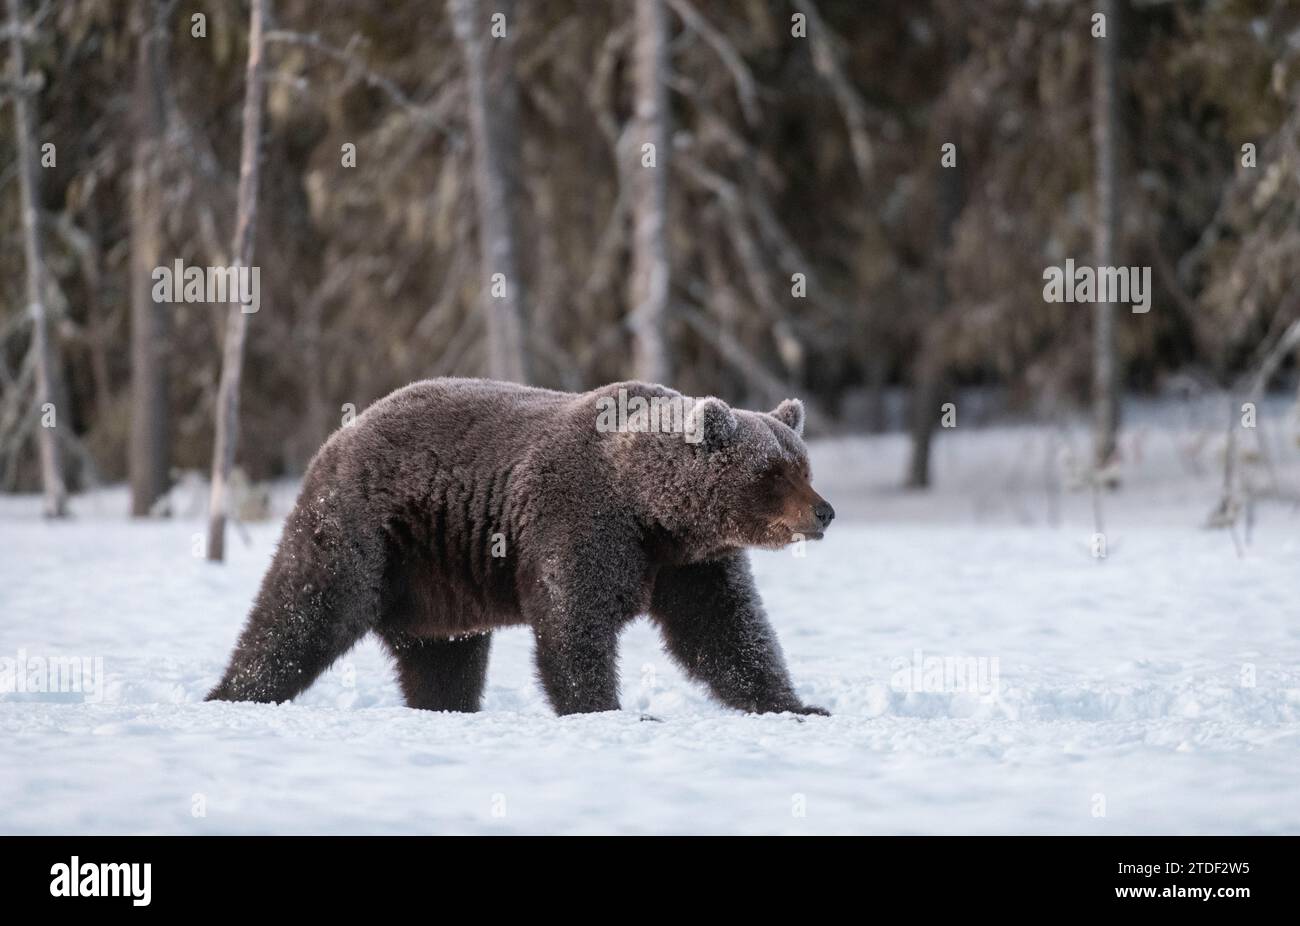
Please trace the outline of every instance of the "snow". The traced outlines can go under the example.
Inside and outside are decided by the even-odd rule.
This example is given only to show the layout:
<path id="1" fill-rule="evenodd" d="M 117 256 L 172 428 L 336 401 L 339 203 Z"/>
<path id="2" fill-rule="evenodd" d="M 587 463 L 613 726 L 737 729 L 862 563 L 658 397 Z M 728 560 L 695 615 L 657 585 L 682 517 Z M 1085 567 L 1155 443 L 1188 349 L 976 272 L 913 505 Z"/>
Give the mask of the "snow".
<path id="1" fill-rule="evenodd" d="M 532 676 L 530 634 L 522 628 L 496 634 L 484 711 L 473 716 L 416 712 L 403 707 L 386 657 L 372 641 L 359 646 L 295 703 L 276 706 L 201 702 L 221 669 L 274 547 L 279 523 L 248 525 L 247 541 L 232 536 L 225 567 L 194 556 L 200 519 L 129 522 L 121 487 L 78 496 L 71 523 L 45 523 L 33 496 L 0 498 L 0 660 L 62 656 L 101 658 L 105 682 L 91 694 L 0 692 L 0 833 L 1298 833 L 1300 827 L 1300 617 L 1295 606 L 1299 538 L 1292 504 L 1261 501 L 1241 556 L 1226 532 L 1201 529 L 1220 478 L 1213 440 L 1194 463 L 1185 430 L 1155 426 L 1129 436 L 1124 486 L 1103 502 L 1108 556 L 1093 557 L 1091 497 L 1051 483 L 1065 442 L 1045 429 L 999 428 L 942 434 L 936 446 L 937 491 L 928 495 L 893 490 L 906 450 L 901 437 L 858 438 L 814 445 L 815 484 L 843 514 L 822 542 L 803 551 L 753 554 L 756 576 L 802 697 L 831 710 L 832 717 L 742 716 L 716 705 L 663 655 L 652 627 L 638 621 L 622 639 L 622 712 L 557 719 Z M 974 660 L 979 686 L 926 675 L 935 660 Z M 1277 444 L 1276 460 L 1283 483 L 1295 483 L 1297 450 Z M 292 498 L 292 486 L 278 486 L 273 500 L 281 517 Z"/>

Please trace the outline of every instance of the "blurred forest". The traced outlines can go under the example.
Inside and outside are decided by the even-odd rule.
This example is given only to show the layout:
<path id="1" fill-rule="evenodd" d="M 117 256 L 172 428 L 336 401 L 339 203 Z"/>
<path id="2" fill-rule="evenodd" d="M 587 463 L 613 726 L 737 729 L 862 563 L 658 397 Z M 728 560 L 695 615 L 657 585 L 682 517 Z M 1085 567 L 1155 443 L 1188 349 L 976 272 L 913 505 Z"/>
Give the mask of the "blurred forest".
<path id="1" fill-rule="evenodd" d="M 878 0 L 452 0 L 445 2 L 252 0 L 7 0 L 0 179 L 0 490 L 35 491 L 55 473 L 71 488 L 130 479 L 135 514 L 147 514 L 180 472 L 212 467 L 223 361 L 240 363 L 226 306 L 154 303 L 150 274 L 156 266 L 230 264 L 246 246 L 261 274 L 261 311 L 247 317 L 232 455 L 253 480 L 298 473 L 343 416 L 413 379 L 442 375 L 494 375 L 572 391 L 634 376 L 764 409 L 790 394 L 805 398 L 814 434 L 909 427 L 917 450 L 900 483 L 926 484 L 928 443 L 942 403 L 961 390 L 995 388 L 1007 413 L 1047 420 L 1104 413 L 1117 393 L 1240 389 L 1289 382 L 1300 311 L 1300 4 L 1286 0 Z M 1043 269 L 1066 260 L 1152 267 L 1152 311 L 1043 301 Z M 248 199 L 240 190 L 242 141 L 250 127 L 261 152 Z M 265 2 L 260 54 L 250 63 L 250 27 Z M 493 271 L 506 275 L 505 298 L 486 295 Z M 1113 435 L 1098 435 L 1099 463 L 1113 452 Z M 1095 13 L 1107 14 L 1106 39 L 1093 37 Z M 57 428 L 41 428 L 45 405 L 57 409 Z M 911 396 L 906 416 L 889 397 Z"/>

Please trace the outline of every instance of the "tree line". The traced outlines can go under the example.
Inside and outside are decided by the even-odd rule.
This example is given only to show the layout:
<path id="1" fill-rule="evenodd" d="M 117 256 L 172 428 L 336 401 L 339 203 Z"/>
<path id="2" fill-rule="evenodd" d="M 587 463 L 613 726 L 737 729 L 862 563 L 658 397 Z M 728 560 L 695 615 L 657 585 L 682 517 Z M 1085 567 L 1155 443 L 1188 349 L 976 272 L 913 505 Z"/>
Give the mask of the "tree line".
<path id="1" fill-rule="evenodd" d="M 1098 469 L 1114 462 L 1121 395 L 1180 384 L 1244 394 L 1287 376 L 1298 337 L 1300 10 L 1283 0 L 1037 2 L 914 0 L 657 0 L 412 3 L 178 0 L 7 0 L 5 96 L 13 124 L 0 149 L 0 489 L 44 489 L 49 514 L 65 512 L 67 489 L 126 478 L 135 515 L 155 513 L 181 470 L 212 474 L 210 554 L 221 555 L 226 484 L 236 463 L 255 478 L 296 473 L 344 415 L 414 378 L 479 374 L 572 391 L 631 377 L 763 408 L 800 394 L 814 434 L 889 426 L 886 396 L 905 391 L 913 453 L 903 482 L 929 484 L 929 450 L 942 404 L 968 386 L 998 386 L 1011 410 L 1046 421 L 1088 411 Z M 1043 269 L 1069 260 L 1151 268 L 1152 310 L 1140 315 L 1113 301 L 1084 306 L 1044 302 Z M 194 266 L 257 265 L 263 309 L 155 302 L 152 272 L 177 259 Z"/>

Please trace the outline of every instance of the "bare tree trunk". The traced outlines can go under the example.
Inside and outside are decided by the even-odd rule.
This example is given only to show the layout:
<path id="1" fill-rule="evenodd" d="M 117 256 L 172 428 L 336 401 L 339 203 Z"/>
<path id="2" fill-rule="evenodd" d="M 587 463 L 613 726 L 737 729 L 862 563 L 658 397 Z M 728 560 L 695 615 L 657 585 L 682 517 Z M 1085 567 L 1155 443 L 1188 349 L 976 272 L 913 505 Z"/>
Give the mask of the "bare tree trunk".
<path id="1" fill-rule="evenodd" d="M 491 36 L 492 24 L 477 0 L 449 0 L 449 11 L 465 62 L 479 224 L 478 230 L 483 283 L 481 299 L 486 320 L 489 376 L 527 384 L 530 372 L 523 324 L 527 313 L 527 294 L 520 270 L 518 234 L 515 207 L 518 196 L 517 145 L 518 93 L 513 69 L 511 29 L 515 29 L 513 0 L 496 0 L 490 11 L 503 14 L 507 36 Z"/>
<path id="2" fill-rule="evenodd" d="M 939 415 L 939 375 L 933 355 L 936 349 L 928 344 L 928 339 L 923 339 L 920 354 L 915 364 L 908 412 L 909 420 L 910 452 L 905 483 L 907 488 L 920 489 L 928 488 L 931 481 L 931 453 L 934 431 Z"/>
<path id="3" fill-rule="evenodd" d="M 227 511 L 226 489 L 234 463 L 239 425 L 239 394 L 248 318 L 241 305 L 232 305 L 229 311 L 221 374 L 215 410 L 216 428 L 213 456 L 207 554 L 209 561 L 222 561 L 224 557 L 224 535 Z M 263 32 L 266 0 L 251 0 L 248 56 L 242 126 L 240 171 L 237 198 L 237 215 L 232 252 L 237 267 L 251 267 L 254 253 L 261 134 L 264 94 Z"/>
<path id="4" fill-rule="evenodd" d="M 131 184 L 131 416 L 128 459 L 132 516 L 148 516 L 168 488 L 170 437 L 168 363 L 171 307 L 152 300 L 152 271 L 160 264 L 162 243 L 162 160 L 165 132 L 166 28 L 161 19 L 161 6 L 154 0 L 137 0 L 136 9 L 137 56 L 134 94 L 135 130 Z"/>
<path id="5" fill-rule="evenodd" d="M 100 295 L 103 261 L 103 230 L 96 201 L 92 195 L 86 205 L 86 248 L 80 255 L 87 288 L 87 301 L 86 310 L 91 367 L 95 391 L 95 418 L 102 423 L 108 421 L 111 414 L 112 396 L 112 385 L 109 362 L 109 337 L 106 322 L 107 310 Z"/>
<path id="6" fill-rule="evenodd" d="M 663 0 L 636 0 L 636 33 L 633 61 L 635 108 L 630 134 L 631 150 L 625 153 L 625 167 L 630 183 L 633 230 L 632 243 L 632 269 L 629 284 L 630 325 L 634 340 L 634 378 L 653 383 L 667 383 L 671 378 L 671 364 L 665 336 L 668 311 L 670 268 L 667 237 L 667 182 L 669 150 L 668 104 L 665 80 L 667 65 L 667 26 Z M 646 166 L 642 159 L 642 146 L 649 143 L 654 145 L 654 166 Z"/>
<path id="7" fill-rule="evenodd" d="M 934 432 L 940 417 L 940 407 L 945 375 L 941 326 L 952 296 L 947 278 L 947 263 L 953 236 L 953 229 L 962 207 L 961 159 L 954 166 L 938 168 L 940 175 L 936 178 L 937 208 L 936 246 L 933 301 L 914 364 L 909 412 L 911 451 L 905 485 L 917 489 L 928 488 L 931 482 L 931 454 Z M 942 133 L 944 141 L 956 141 L 955 121 L 949 117 L 946 121 L 951 128 Z"/>
<path id="8" fill-rule="evenodd" d="M 1117 66 L 1120 32 L 1118 0 L 1099 0 L 1097 10 L 1105 14 L 1106 36 L 1096 39 L 1093 78 L 1093 136 L 1095 151 L 1096 210 L 1093 239 L 1095 264 L 1102 268 L 1114 264 L 1118 197 L 1117 146 L 1119 127 L 1117 89 Z M 1100 468 L 1110 463 L 1116 451 L 1119 422 L 1119 381 L 1115 337 L 1115 305 L 1108 302 L 1099 302 L 1095 305 L 1093 362 L 1094 464 Z"/>
<path id="9" fill-rule="evenodd" d="M 866 417 L 865 426 L 868 433 L 879 434 L 886 430 L 888 416 L 885 389 L 888 371 L 885 359 L 878 350 L 871 348 L 860 353 L 861 362 L 866 371 Z"/>
<path id="10" fill-rule="evenodd" d="M 10 43 L 10 58 L 20 196 L 20 207 L 25 256 L 28 309 L 32 327 L 31 349 L 34 354 L 37 413 L 43 415 L 46 404 L 54 402 L 58 389 L 55 350 L 50 338 L 44 298 L 45 270 L 37 207 L 37 156 L 34 137 L 34 91 L 26 86 L 24 35 L 24 24 L 20 0 L 8 0 Z M 49 517 L 66 516 L 66 490 L 60 449 L 54 428 L 41 426 L 37 429 L 45 515 Z"/>

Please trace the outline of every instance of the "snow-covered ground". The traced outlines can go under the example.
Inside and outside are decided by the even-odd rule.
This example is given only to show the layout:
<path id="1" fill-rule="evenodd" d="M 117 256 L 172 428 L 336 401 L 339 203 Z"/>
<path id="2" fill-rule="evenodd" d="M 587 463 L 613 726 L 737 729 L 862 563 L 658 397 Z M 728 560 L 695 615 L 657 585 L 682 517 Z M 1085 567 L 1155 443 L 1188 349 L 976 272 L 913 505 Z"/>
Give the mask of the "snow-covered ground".
<path id="1" fill-rule="evenodd" d="M 450 716 L 405 709 L 382 650 L 365 642 L 293 705 L 205 704 L 275 545 L 278 523 L 250 526 L 248 543 L 232 537 L 229 564 L 214 567 L 194 555 L 199 519 L 130 523 L 120 488 L 77 497 L 71 523 L 46 523 L 33 497 L 0 499 L 0 670 L 44 657 L 102 658 L 103 685 L 89 695 L 12 692 L 0 697 L 0 832 L 149 833 L 1300 833 L 1300 516 L 1286 502 L 1261 502 L 1242 556 L 1226 532 L 1200 529 L 1221 477 L 1213 438 L 1196 454 L 1191 433 L 1134 428 L 1123 489 L 1104 500 L 1107 557 L 1092 556 L 1092 500 L 1063 484 L 1063 440 L 1044 431 L 1006 428 L 943 434 L 936 447 L 937 491 L 927 496 L 897 492 L 905 444 L 896 436 L 816 444 L 814 482 L 845 516 L 801 557 L 789 552 L 754 555 L 758 581 L 802 696 L 831 710 L 833 717 L 741 716 L 715 705 L 664 657 L 652 627 L 637 622 L 622 640 L 623 712 L 556 719 L 532 677 L 530 635 L 520 628 L 496 635 L 484 712 Z M 1280 485 L 1296 485 L 1296 451 L 1275 434 Z M 279 516 L 292 495 L 286 486 L 275 494 Z"/>

